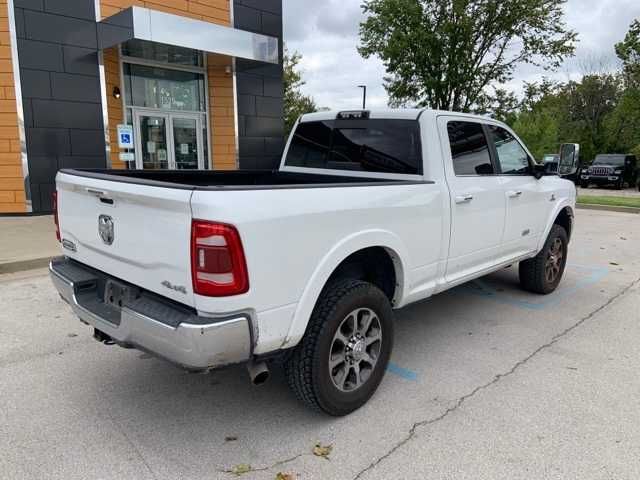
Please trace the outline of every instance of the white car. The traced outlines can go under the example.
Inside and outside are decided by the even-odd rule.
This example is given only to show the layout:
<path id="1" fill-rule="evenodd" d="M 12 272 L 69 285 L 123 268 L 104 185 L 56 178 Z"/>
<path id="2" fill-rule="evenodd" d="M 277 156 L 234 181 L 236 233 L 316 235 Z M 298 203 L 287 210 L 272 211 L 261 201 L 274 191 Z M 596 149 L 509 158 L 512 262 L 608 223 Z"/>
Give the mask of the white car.
<path id="1" fill-rule="evenodd" d="M 577 193 L 573 184 L 537 165 L 529 151 L 507 125 L 483 117 L 428 109 L 313 113 L 302 117 L 291 134 L 278 171 L 128 171 L 62 170 L 57 177 L 57 227 L 64 255 L 49 266 L 53 283 L 83 322 L 93 327 L 98 341 L 147 351 L 190 370 L 204 370 L 245 362 L 255 384 L 267 380 L 269 360 L 281 357 L 290 386 L 302 401 L 331 415 L 346 415 L 369 400 L 383 378 L 393 346 L 394 310 L 518 262 L 523 288 L 543 295 L 555 291 L 564 273 Z"/>

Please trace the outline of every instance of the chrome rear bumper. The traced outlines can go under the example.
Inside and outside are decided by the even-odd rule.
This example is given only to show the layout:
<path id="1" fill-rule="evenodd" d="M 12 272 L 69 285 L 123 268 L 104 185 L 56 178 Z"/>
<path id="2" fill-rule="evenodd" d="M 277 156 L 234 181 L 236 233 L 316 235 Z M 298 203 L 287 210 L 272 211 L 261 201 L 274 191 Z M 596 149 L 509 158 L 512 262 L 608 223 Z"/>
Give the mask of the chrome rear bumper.
<path id="1" fill-rule="evenodd" d="M 63 257 L 51 261 L 49 269 L 54 286 L 80 319 L 111 338 L 121 346 L 137 348 L 156 355 L 189 370 L 204 370 L 249 361 L 251 354 L 251 337 L 249 319 L 241 314 L 219 319 L 200 317 L 183 308 L 161 301 L 153 295 L 145 295 L 142 299 L 124 303 L 122 307 L 106 305 L 100 294 L 105 281 L 111 280 L 109 276 Z"/>

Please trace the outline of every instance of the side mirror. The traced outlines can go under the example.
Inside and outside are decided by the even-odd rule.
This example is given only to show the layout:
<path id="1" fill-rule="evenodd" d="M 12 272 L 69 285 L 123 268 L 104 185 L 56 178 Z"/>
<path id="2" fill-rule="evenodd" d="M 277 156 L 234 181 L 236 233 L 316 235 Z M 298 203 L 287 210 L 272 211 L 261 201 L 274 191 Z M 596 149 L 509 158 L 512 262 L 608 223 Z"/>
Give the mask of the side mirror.
<path id="1" fill-rule="evenodd" d="M 558 174 L 561 176 L 568 176 L 576 174 L 579 162 L 579 156 L 580 144 L 561 144 L 560 157 L 558 168 Z"/>
<path id="2" fill-rule="evenodd" d="M 533 176 L 539 181 L 543 176 L 556 175 L 558 174 L 555 170 L 554 165 L 547 163 L 549 164 L 535 164 L 533 167 Z"/>

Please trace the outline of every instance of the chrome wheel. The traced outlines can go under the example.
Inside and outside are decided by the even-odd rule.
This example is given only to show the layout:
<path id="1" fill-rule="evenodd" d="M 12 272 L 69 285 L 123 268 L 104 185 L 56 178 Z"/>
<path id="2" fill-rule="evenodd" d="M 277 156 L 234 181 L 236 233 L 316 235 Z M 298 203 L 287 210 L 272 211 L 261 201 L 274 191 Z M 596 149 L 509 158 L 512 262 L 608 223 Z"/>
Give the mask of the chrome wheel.
<path id="1" fill-rule="evenodd" d="M 344 318 L 333 337 L 328 362 L 330 374 L 334 385 L 343 392 L 351 392 L 357 389 L 367 382 L 373 371 L 378 360 L 382 345 L 382 330 L 380 320 L 374 311 L 368 308 L 362 308 L 353 311 Z"/>
<path id="2" fill-rule="evenodd" d="M 555 238 L 548 252 L 545 264 L 545 278 L 548 283 L 553 283 L 561 273 L 563 264 L 564 252 L 564 246 L 561 238 Z"/>

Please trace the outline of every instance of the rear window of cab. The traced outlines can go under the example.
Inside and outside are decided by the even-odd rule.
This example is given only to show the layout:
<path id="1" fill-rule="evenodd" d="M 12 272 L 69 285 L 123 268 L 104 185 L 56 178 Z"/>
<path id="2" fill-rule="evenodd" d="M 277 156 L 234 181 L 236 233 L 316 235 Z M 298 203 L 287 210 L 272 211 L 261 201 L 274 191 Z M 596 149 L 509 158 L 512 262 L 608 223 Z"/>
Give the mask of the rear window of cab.
<path id="1" fill-rule="evenodd" d="M 285 160 L 285 166 L 351 171 L 416 175 L 422 174 L 422 161 L 420 131 L 418 120 L 374 119 L 337 119 L 300 123 L 297 127 Z"/>

